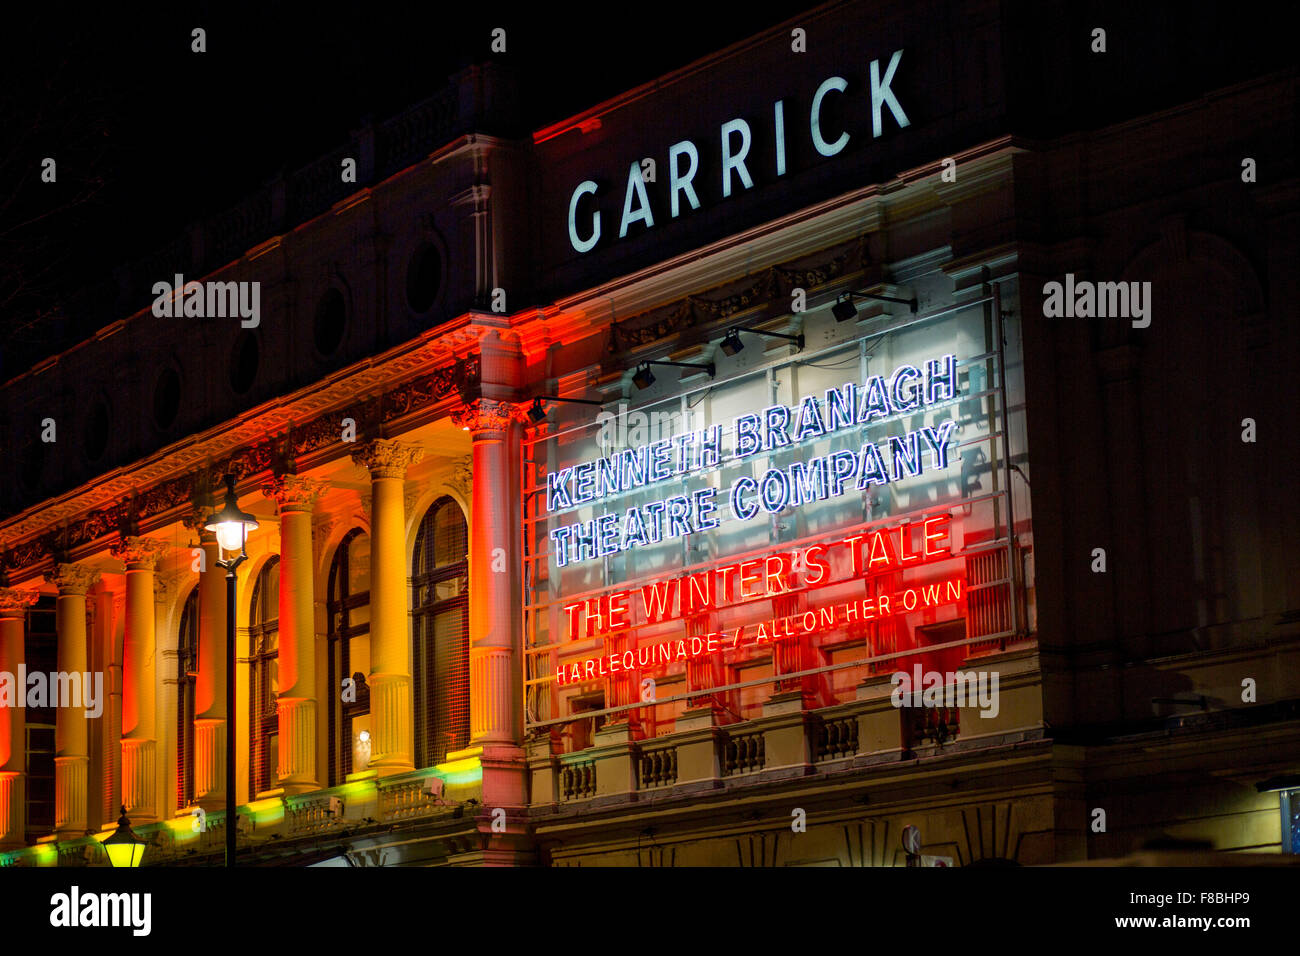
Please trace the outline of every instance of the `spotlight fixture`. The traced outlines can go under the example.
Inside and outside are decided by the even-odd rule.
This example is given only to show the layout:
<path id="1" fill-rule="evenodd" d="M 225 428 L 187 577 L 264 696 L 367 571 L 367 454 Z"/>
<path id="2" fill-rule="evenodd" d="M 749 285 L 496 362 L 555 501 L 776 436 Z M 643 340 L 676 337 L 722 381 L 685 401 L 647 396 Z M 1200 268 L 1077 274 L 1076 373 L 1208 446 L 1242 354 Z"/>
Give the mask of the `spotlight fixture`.
<path id="1" fill-rule="evenodd" d="M 843 293 L 832 307 L 832 313 L 838 322 L 843 322 L 856 316 L 857 312 L 852 300 L 856 298 L 898 303 L 908 305 L 913 313 L 917 312 L 917 302 L 916 298 L 908 299 L 857 291 Z"/>
<path id="2" fill-rule="evenodd" d="M 543 402 L 563 402 L 599 406 L 603 406 L 603 402 L 593 400 L 553 396 L 539 396 L 534 399 L 526 414 L 532 423 L 539 424 L 546 418 L 547 412 Z"/>
<path id="3" fill-rule="evenodd" d="M 832 306 L 832 314 L 838 322 L 846 321 L 856 316 L 857 311 L 850 298 L 841 298 Z"/>
<path id="4" fill-rule="evenodd" d="M 707 372 L 709 377 L 713 378 L 716 373 L 716 367 L 714 363 L 692 363 L 663 360 L 648 360 L 641 362 L 632 380 L 638 389 L 645 389 L 654 383 L 655 377 L 650 370 L 649 366 L 656 365 L 699 369 Z"/>
<path id="5" fill-rule="evenodd" d="M 747 325 L 738 325 L 730 328 L 721 344 L 722 349 L 728 356 L 733 355 L 742 350 L 744 346 L 739 337 L 738 332 L 742 330 L 756 334 L 786 340 L 792 342 L 798 350 L 802 350 L 806 341 L 802 333 L 795 335 L 770 331 Z"/>

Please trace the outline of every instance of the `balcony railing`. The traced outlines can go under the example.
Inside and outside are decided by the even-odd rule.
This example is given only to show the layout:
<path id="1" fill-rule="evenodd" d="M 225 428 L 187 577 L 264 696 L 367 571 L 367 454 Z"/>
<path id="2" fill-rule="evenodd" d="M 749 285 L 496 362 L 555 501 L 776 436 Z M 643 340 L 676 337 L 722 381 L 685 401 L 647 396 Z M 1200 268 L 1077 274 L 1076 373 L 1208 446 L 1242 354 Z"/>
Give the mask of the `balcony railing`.
<path id="1" fill-rule="evenodd" d="M 663 746 L 642 751 L 638 765 L 638 784 L 641 791 L 673 786 L 678 780 L 677 748 L 673 746 Z"/>
<path id="2" fill-rule="evenodd" d="M 628 725 L 587 749 L 567 754 L 557 752 L 562 745 L 559 735 L 539 737 L 530 761 L 533 805 L 626 798 L 633 793 L 748 785 L 745 778 L 784 779 L 818 773 L 834 762 L 867 768 L 891 759 L 906 760 L 922 756 L 936 755 L 962 739 L 962 709 L 980 712 L 976 701 L 960 706 L 894 706 L 891 676 L 882 673 L 863 680 L 856 700 L 809 710 L 797 693 L 773 696 L 764 706 L 763 717 L 722 726 L 707 707 L 684 712 L 674 733 L 639 741 Z M 1041 726 L 1041 699 L 1036 705 L 1032 688 L 1013 703 L 1004 698 L 998 713 L 988 720 L 966 720 L 971 737 L 1020 733 Z M 1038 673 L 1037 649 L 1024 647 L 978 658 L 1019 682 Z"/>
<path id="3" fill-rule="evenodd" d="M 724 774 L 728 776 L 750 773 L 762 770 L 765 766 L 766 748 L 765 735 L 761 732 L 743 734 L 729 734 L 725 744 L 723 768 Z"/>
<path id="4" fill-rule="evenodd" d="M 814 750 L 814 763 L 851 757 L 858 753 L 859 723 L 856 715 L 847 715 L 822 719 L 818 728 Z"/>
<path id="5" fill-rule="evenodd" d="M 594 759 L 564 765 L 560 773 L 560 796 L 562 803 L 594 797 L 596 791 L 596 768 Z"/>
<path id="6" fill-rule="evenodd" d="M 459 765 L 424 769 L 380 779 L 365 775 L 343 785 L 296 795 L 278 795 L 238 807 L 238 854 L 241 862 L 266 847 L 282 848 L 291 840 L 307 841 L 370 829 L 385 829 L 399 823 L 420 820 L 435 823 L 465 818 L 467 826 L 475 826 L 465 808 L 481 803 L 483 790 L 480 768 Z M 202 815 L 186 810 L 164 823 L 133 824 L 133 830 L 148 842 L 146 865 L 180 864 L 192 860 L 210 861 L 224 854 L 225 814 L 216 810 Z M 0 853 L 0 866 L 108 865 L 99 843 L 105 833 Z"/>

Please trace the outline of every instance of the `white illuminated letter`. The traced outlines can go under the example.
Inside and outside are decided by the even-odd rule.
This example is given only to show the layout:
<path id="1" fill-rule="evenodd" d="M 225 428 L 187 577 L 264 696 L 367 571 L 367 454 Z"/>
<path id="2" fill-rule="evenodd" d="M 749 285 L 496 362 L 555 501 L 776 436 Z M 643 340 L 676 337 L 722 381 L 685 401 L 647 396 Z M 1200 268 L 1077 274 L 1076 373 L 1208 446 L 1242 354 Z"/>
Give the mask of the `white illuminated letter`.
<path id="1" fill-rule="evenodd" d="M 679 214 L 679 190 L 685 192 L 692 210 L 698 209 L 700 204 L 692 184 L 692 180 L 698 169 L 698 151 L 691 141 L 685 140 L 671 146 L 669 154 L 671 218 L 676 218 Z M 679 175 L 677 158 L 681 155 L 689 156 L 689 167 L 684 175 Z"/>
<path id="2" fill-rule="evenodd" d="M 828 91 L 833 89 L 843 93 L 846 88 L 846 80 L 837 76 L 832 76 L 823 82 L 817 90 L 812 101 L 811 112 L 811 135 L 814 146 L 820 155 L 828 157 L 835 155 L 843 149 L 849 140 L 849 134 L 845 131 L 832 143 L 827 143 L 822 135 L 820 123 L 820 111 L 823 98 Z"/>
<path id="3" fill-rule="evenodd" d="M 776 153 L 776 173 L 778 177 L 784 175 L 786 171 L 785 139 L 784 124 L 783 100 L 776 100 L 774 106 Z"/>
<path id="4" fill-rule="evenodd" d="M 901 58 L 902 50 L 894 51 L 882 82 L 879 75 L 879 60 L 871 60 L 870 67 L 871 99 L 873 131 L 873 139 L 882 136 L 881 106 L 886 104 L 901 129 L 911 124 L 889 86 Z"/>
<path id="5" fill-rule="evenodd" d="M 627 236 L 628 227 L 634 222 L 643 221 L 648 229 L 653 226 L 653 219 L 639 162 L 633 161 L 629 168 L 623 213 L 620 225 L 619 238 Z M 638 208 L 636 212 L 631 209 L 634 192 L 637 198 Z"/>
<path id="6" fill-rule="evenodd" d="M 600 239 L 601 226 L 599 209 L 593 213 L 593 224 L 591 237 L 585 241 L 578 239 L 576 225 L 576 212 L 579 199 L 585 194 L 595 194 L 598 186 L 592 181 L 585 181 L 577 187 L 572 195 L 569 207 L 568 222 L 569 238 L 574 249 L 580 253 L 584 253 L 592 249 Z"/>
<path id="7" fill-rule="evenodd" d="M 751 134 L 749 125 L 745 120 L 738 118 L 727 122 L 721 127 L 722 155 L 722 191 L 724 199 L 731 195 L 731 173 L 733 169 L 737 170 L 744 188 L 752 188 L 753 183 L 744 162 L 751 144 Z M 741 148 L 735 155 L 731 153 L 730 134 L 737 131 L 741 133 Z"/>

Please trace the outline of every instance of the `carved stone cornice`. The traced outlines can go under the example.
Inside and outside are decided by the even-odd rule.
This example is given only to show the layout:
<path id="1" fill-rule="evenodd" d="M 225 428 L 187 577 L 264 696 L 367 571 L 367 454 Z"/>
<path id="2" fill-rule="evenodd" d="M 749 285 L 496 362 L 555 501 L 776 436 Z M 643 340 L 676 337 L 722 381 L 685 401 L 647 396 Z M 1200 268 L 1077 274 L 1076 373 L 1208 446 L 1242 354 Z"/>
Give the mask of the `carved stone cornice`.
<path id="1" fill-rule="evenodd" d="M 328 482 L 293 475 L 282 475 L 273 478 L 262 486 L 262 493 L 268 498 L 275 501 L 281 513 L 288 511 L 311 511 L 316 501 L 328 488 Z"/>
<path id="2" fill-rule="evenodd" d="M 373 478 L 393 478 L 404 479 L 408 468 L 424 459 L 424 447 L 408 443 L 384 439 L 376 439 L 360 447 L 351 454 L 353 461 L 368 470 Z"/>
<path id="3" fill-rule="evenodd" d="M 202 544 L 214 543 L 216 540 L 215 533 L 206 529 L 206 523 L 216 509 L 210 504 L 202 505 L 196 504 L 192 510 L 181 519 L 183 526 L 197 534 Z"/>
<path id="4" fill-rule="evenodd" d="M 675 302 L 611 323 L 610 352 L 619 353 L 656 343 L 685 329 L 717 322 L 768 303 L 788 303 L 791 291 L 796 287 L 811 291 L 837 279 L 855 274 L 870 265 L 869 234 L 864 234 L 849 242 L 823 251 L 815 256 L 770 266 L 761 272 L 711 288 L 701 293 L 687 296 Z"/>
<path id="5" fill-rule="evenodd" d="M 472 466 L 472 455 L 467 455 L 455 462 L 452 466 L 451 472 L 446 480 L 447 484 L 465 500 L 469 500 L 472 494 L 473 471 Z"/>
<path id="6" fill-rule="evenodd" d="M 503 432 L 512 421 L 526 422 L 526 415 L 521 405 L 514 403 L 481 398 L 466 404 L 452 412 L 451 416 L 453 423 L 475 435 L 486 432 Z"/>
<path id="7" fill-rule="evenodd" d="M 46 572 L 45 579 L 57 587 L 60 595 L 85 595 L 89 589 L 101 579 L 101 572 L 86 565 L 59 563 L 52 572 Z"/>
<path id="8" fill-rule="evenodd" d="M 386 424 L 417 413 L 429 414 L 466 382 L 478 380 L 479 355 L 458 356 L 458 352 L 471 349 L 485 332 L 468 313 L 391 353 L 382 363 L 366 362 L 350 375 L 231 428 L 223 428 L 155 460 L 83 486 L 54 502 L 33 506 L 0 523 L 9 546 L 7 566 L 11 572 L 20 572 L 48 560 L 52 552 L 77 550 L 114 533 L 126 523 L 158 523 L 161 517 L 195 499 L 205 489 L 219 487 L 223 474 L 234 474 L 238 480 L 271 469 L 278 457 L 342 457 L 349 443 L 343 441 L 342 420 Z"/>
<path id="9" fill-rule="evenodd" d="M 7 588 L 0 588 L 0 618 L 21 618 L 25 616 L 26 609 L 39 598 L 38 592 L 30 590 Z"/>
<path id="10" fill-rule="evenodd" d="M 110 548 L 110 553 L 124 563 L 128 570 L 155 570 L 159 559 L 169 548 L 168 542 L 140 536 L 125 536 Z"/>

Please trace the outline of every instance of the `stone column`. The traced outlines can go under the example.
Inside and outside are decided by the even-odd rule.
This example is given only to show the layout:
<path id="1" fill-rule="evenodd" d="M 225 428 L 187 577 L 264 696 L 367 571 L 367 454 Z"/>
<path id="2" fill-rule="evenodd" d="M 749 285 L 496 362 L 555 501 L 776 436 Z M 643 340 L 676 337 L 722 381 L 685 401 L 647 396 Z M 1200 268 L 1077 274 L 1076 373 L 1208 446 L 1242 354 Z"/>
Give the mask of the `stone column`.
<path id="1" fill-rule="evenodd" d="M 372 441 L 352 455 L 353 461 L 369 470 L 372 480 L 371 509 L 371 667 L 370 682 L 372 755 L 369 764 L 381 777 L 414 769 L 412 747 L 413 720 L 409 623 L 409 595 L 405 533 L 404 479 L 408 468 L 423 458 L 424 448 L 384 439 Z"/>
<path id="2" fill-rule="evenodd" d="M 223 811 L 225 807 L 227 714 L 226 709 L 226 641 L 227 635 L 225 570 L 217 564 L 221 554 L 214 534 L 202 526 L 214 509 L 211 505 L 197 509 L 187 525 L 197 532 L 203 554 L 198 587 L 198 643 L 193 754 L 194 801 L 207 812 Z"/>
<path id="3" fill-rule="evenodd" d="M 0 673 L 14 675 L 13 697 L 0 694 L 0 850 L 25 846 L 25 708 L 21 705 L 27 688 L 17 685 L 17 675 L 25 660 L 24 629 L 27 607 L 37 600 L 38 594 L 34 591 L 0 588 Z"/>
<path id="4" fill-rule="evenodd" d="M 56 712 L 55 747 L 55 831 L 62 839 L 84 836 L 88 825 L 88 730 L 85 710 L 80 707 L 57 707 Z M 55 570 L 46 576 L 59 590 L 56 605 L 57 668 L 60 672 L 86 674 L 88 657 L 86 621 L 86 592 L 100 579 L 100 572 L 84 565 L 72 564 L 56 564 Z"/>
<path id="5" fill-rule="evenodd" d="M 512 511 L 519 489 L 510 486 L 509 476 L 519 474 L 510 456 L 518 456 L 519 442 L 507 443 L 507 435 L 517 417 L 516 405 L 482 398 L 453 413 L 453 421 L 471 432 L 473 448 L 469 565 L 469 588 L 471 745 L 516 744 L 516 700 L 521 690 L 516 684 L 514 627 L 511 584 L 516 578 L 509 566 L 518 559 L 520 535 L 512 520 Z M 504 571 L 494 568 L 493 553 L 500 548 L 507 564 Z"/>
<path id="6" fill-rule="evenodd" d="M 320 789 L 317 774 L 317 700 L 312 539 L 312 508 L 325 486 L 324 482 L 288 475 L 277 477 L 262 488 L 264 494 L 277 503 L 281 520 L 278 669 L 280 690 L 277 696 L 279 738 L 278 783 L 289 795 Z"/>
<path id="7" fill-rule="evenodd" d="M 158 559 L 168 546 L 164 541 L 127 535 L 110 552 L 126 565 L 126 615 L 123 662 L 122 769 L 122 802 L 133 823 L 156 822 L 159 818 L 156 804 L 157 778 L 157 748 L 155 732 L 155 684 L 157 648 L 155 630 L 155 571 Z"/>

